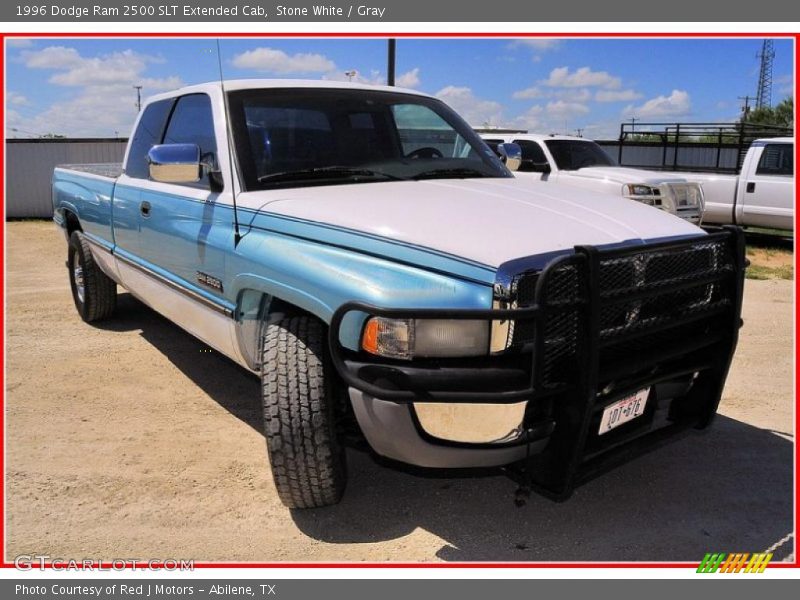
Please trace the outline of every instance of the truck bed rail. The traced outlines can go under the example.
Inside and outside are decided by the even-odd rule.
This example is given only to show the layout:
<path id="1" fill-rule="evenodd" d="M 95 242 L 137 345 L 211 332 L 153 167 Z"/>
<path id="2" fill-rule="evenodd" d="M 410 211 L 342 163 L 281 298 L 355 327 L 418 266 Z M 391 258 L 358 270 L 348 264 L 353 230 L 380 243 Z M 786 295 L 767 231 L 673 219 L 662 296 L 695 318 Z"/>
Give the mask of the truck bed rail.
<path id="1" fill-rule="evenodd" d="M 58 169 L 71 170 L 92 175 L 114 179 L 118 178 L 123 172 L 123 167 L 122 163 L 95 163 L 93 164 L 63 164 L 55 166 Z"/>

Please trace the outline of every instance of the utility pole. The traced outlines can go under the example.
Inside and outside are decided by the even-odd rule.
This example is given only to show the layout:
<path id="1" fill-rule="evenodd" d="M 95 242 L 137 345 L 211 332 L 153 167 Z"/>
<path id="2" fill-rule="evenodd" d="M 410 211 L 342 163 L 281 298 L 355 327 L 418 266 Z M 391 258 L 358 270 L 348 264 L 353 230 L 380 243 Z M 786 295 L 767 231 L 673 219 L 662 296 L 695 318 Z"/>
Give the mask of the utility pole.
<path id="1" fill-rule="evenodd" d="M 143 86 L 141 85 L 135 85 L 133 86 L 136 90 L 137 96 L 136 106 L 137 110 L 137 113 L 141 111 L 141 91 Z"/>
<path id="2" fill-rule="evenodd" d="M 395 74 L 396 52 L 396 39 L 391 38 L 387 40 L 388 44 L 387 51 L 387 86 L 395 86 Z"/>
<path id="3" fill-rule="evenodd" d="M 638 117 L 632 117 L 630 118 L 631 124 L 631 133 L 634 133 L 635 131 L 635 122 L 641 119 L 637 118 Z"/>
<path id="4" fill-rule="evenodd" d="M 738 99 L 744 101 L 744 105 L 742 108 L 743 121 L 746 121 L 749 116 L 750 110 L 750 101 L 756 99 L 748 95 L 744 96 L 739 96 Z"/>

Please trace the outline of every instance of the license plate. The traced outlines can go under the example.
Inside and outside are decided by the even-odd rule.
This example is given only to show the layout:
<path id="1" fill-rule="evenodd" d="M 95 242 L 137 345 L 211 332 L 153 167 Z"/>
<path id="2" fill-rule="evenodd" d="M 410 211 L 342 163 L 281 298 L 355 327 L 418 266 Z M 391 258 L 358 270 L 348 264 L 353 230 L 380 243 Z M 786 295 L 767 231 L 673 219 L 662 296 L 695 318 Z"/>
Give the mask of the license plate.
<path id="1" fill-rule="evenodd" d="M 602 435 L 615 428 L 622 425 L 643 414 L 649 394 L 650 388 L 646 388 L 622 399 L 606 407 L 603 413 L 598 434 Z"/>

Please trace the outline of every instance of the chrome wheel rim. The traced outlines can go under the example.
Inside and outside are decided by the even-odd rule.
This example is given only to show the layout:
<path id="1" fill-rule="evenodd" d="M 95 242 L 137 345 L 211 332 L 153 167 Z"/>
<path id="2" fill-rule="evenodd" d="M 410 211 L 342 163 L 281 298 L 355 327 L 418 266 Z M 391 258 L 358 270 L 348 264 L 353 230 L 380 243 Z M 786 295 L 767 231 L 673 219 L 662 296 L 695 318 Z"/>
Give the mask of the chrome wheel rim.
<path id="1" fill-rule="evenodd" d="M 78 252 L 75 252 L 73 256 L 73 279 L 75 286 L 76 295 L 81 303 L 84 303 L 85 293 L 85 285 L 83 269 Z"/>

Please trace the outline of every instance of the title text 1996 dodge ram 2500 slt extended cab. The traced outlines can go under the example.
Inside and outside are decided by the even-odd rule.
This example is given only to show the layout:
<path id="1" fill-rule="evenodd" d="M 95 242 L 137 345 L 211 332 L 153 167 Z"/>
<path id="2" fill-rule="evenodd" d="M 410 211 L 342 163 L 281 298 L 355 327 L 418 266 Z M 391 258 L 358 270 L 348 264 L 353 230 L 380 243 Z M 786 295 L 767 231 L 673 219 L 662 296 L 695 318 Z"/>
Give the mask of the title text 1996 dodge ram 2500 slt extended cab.
<path id="1" fill-rule="evenodd" d="M 150 98 L 139 117 L 122 166 L 77 166 L 56 168 L 53 183 L 54 218 L 69 238 L 68 269 L 75 305 L 85 322 L 111 317 L 119 285 L 215 349 L 261 377 L 267 447 L 277 492 L 288 507 L 316 507 L 338 502 L 345 486 L 343 442 L 361 434 L 378 455 L 424 467 L 488 467 L 523 462 L 532 487 L 555 498 L 566 498 L 577 484 L 624 458 L 643 451 L 685 428 L 706 426 L 715 414 L 738 335 L 744 264 L 743 239 L 735 227 L 709 233 L 664 212 L 629 200 L 512 178 L 507 167 L 454 112 L 437 99 L 413 91 L 330 82 L 251 80 L 199 85 Z M 509 168 L 518 149 L 503 147 Z"/>
<path id="2" fill-rule="evenodd" d="M 523 133 L 501 134 L 487 132 L 482 134 L 483 139 L 492 146 L 503 142 L 517 144 L 521 150 L 521 163 L 517 177 L 527 178 L 625 197 L 656 207 L 699 225 L 703 219 L 704 203 L 703 189 L 697 181 L 689 180 L 694 174 L 660 172 L 619 166 L 596 142 L 580 137 Z"/>

